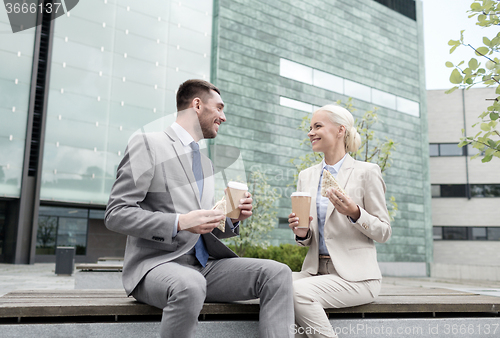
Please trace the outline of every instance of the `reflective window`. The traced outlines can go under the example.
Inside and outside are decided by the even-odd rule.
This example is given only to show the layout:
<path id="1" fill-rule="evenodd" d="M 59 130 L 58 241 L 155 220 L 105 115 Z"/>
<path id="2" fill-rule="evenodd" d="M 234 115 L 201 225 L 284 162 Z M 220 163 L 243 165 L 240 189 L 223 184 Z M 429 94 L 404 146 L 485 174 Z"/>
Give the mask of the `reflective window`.
<path id="1" fill-rule="evenodd" d="M 487 234 L 488 240 L 500 241 L 500 227 L 488 227 L 487 230 Z"/>
<path id="2" fill-rule="evenodd" d="M 431 196 L 434 197 L 441 197 L 441 186 L 439 185 L 431 185 Z"/>
<path id="3" fill-rule="evenodd" d="M 464 184 L 456 184 L 452 185 L 440 185 L 440 197 L 466 197 L 466 185 Z"/>
<path id="4" fill-rule="evenodd" d="M 87 247 L 88 219 L 104 219 L 104 210 L 81 208 L 43 206 L 42 206 L 39 210 L 37 238 L 36 251 L 36 255 L 54 255 L 57 246 L 68 246 L 75 247 L 75 251 L 76 255 L 86 255 Z"/>
<path id="5" fill-rule="evenodd" d="M 351 97 L 360 99 L 366 101 L 371 102 L 371 88 L 362 84 L 348 80 L 344 80 L 344 94 Z"/>
<path id="6" fill-rule="evenodd" d="M 280 76 L 286 77 L 291 79 L 313 85 L 313 69 L 310 67 L 294 62 L 284 59 L 280 59 Z"/>
<path id="7" fill-rule="evenodd" d="M 344 80 L 341 78 L 331 74 L 314 69 L 313 72 L 313 85 L 322 88 L 335 92 L 343 94 L 344 92 Z"/>
<path id="8" fill-rule="evenodd" d="M 442 156 L 463 156 L 465 148 L 463 147 L 458 147 L 458 143 L 441 143 L 443 144 L 439 144 L 439 155 Z"/>
<path id="9" fill-rule="evenodd" d="M 485 227 L 473 227 L 469 228 L 471 233 L 469 237 L 470 237 L 471 240 L 486 240 L 487 238 L 487 232 Z"/>
<path id="10" fill-rule="evenodd" d="M 433 227 L 433 240 L 439 240 L 443 239 L 443 232 L 442 227 Z"/>
<path id="11" fill-rule="evenodd" d="M 110 189 L 114 181 L 117 165 L 123 156 L 129 137 L 142 127 L 148 125 L 148 131 L 164 130 L 164 117 L 175 114 L 175 92 L 181 82 L 191 78 L 210 79 L 212 16 L 213 1 L 188 0 L 180 2 L 149 1 L 147 5 L 137 0 L 124 3 L 115 1 L 89 0 L 80 3 L 71 11 L 71 15 L 58 18 L 55 22 L 45 144 L 40 199 L 91 203 L 103 205 L 107 203 Z M 83 225 L 74 223 L 68 225 L 74 232 Z"/>
<path id="12" fill-rule="evenodd" d="M 500 184 L 472 184 L 471 187 L 471 196 L 474 197 L 500 197 Z"/>
<path id="13" fill-rule="evenodd" d="M 0 175 L 0 190 L 3 196 L 14 197 L 19 197 L 20 193 L 26 133 L 29 99 L 33 59 L 35 28 L 13 33 L 6 10 L 0 10 L 0 59 L 3 63 L 0 67 L 0 116 L 2 116 L 0 126 Z"/>
<path id="14" fill-rule="evenodd" d="M 443 240 L 467 240 L 467 227 L 443 227 Z"/>
<path id="15" fill-rule="evenodd" d="M 392 94 L 385 92 L 372 88 L 372 103 L 373 103 L 380 106 L 385 107 L 396 110 L 396 96 Z"/>
<path id="16" fill-rule="evenodd" d="M 313 105 L 299 101 L 283 97 L 280 97 L 280 105 L 295 109 L 300 110 L 307 112 L 313 112 Z"/>
<path id="17" fill-rule="evenodd" d="M 401 97 L 397 97 L 397 111 L 405 113 L 414 116 L 419 117 L 420 115 L 419 107 L 419 103 L 411 100 L 406 99 Z"/>
<path id="18" fill-rule="evenodd" d="M 429 155 L 432 157 L 439 156 L 439 144 L 429 144 Z"/>

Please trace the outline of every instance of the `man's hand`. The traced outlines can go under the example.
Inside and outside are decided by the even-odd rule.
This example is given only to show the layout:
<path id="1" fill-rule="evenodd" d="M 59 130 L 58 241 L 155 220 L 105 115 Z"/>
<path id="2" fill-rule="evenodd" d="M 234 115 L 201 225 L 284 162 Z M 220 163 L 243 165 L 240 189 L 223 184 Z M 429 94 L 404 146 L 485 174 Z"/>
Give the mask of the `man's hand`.
<path id="1" fill-rule="evenodd" d="M 291 213 L 288 218 L 289 226 L 292 230 L 296 236 L 303 238 L 307 237 L 307 234 L 309 230 L 309 228 L 298 228 L 299 222 L 299 218 L 295 216 L 297 215 L 295 213 Z M 309 215 L 309 226 L 314 217 L 310 216 Z"/>
<path id="2" fill-rule="evenodd" d="M 185 230 L 197 234 L 203 234 L 211 232 L 215 227 L 219 224 L 220 220 L 225 219 L 225 215 L 219 210 L 195 210 L 185 214 L 180 214 L 178 222 L 178 231 Z"/>
<path id="3" fill-rule="evenodd" d="M 253 206 L 252 205 L 253 202 L 252 195 L 248 192 L 245 193 L 245 198 L 244 198 L 239 201 L 240 203 L 237 207 L 241 209 L 240 216 L 238 219 L 231 219 L 233 223 L 235 223 L 239 221 L 242 221 L 248 218 L 252 215 L 252 210 Z"/>

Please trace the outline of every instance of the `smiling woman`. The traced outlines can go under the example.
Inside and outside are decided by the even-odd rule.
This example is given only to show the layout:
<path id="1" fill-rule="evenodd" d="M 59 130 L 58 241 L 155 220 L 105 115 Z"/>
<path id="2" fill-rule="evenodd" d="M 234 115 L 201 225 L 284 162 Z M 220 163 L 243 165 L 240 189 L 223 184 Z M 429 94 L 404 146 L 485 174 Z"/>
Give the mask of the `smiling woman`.
<path id="1" fill-rule="evenodd" d="M 309 213 L 309 228 L 298 228 L 299 218 L 293 212 L 288 216 L 289 227 L 294 231 L 298 245 L 309 247 L 301 272 L 294 272 L 294 294 L 296 322 L 306 331 L 322 328 L 320 335 L 309 335 L 316 337 L 335 337 L 327 317 L 323 309 L 355 306 L 372 302 L 378 296 L 381 286 L 381 273 L 378 266 L 374 241 L 382 243 L 387 241 L 391 235 L 391 228 L 385 201 L 385 186 L 379 165 L 354 160 L 347 152 L 356 152 L 361 143 L 361 138 L 355 127 L 352 114 L 346 109 L 336 105 L 326 105 L 316 110 L 312 117 L 308 135 L 314 152 L 320 152 L 325 155 L 322 162 L 300 172 L 297 184 L 297 191 L 311 194 L 311 205 Z M 321 193 L 325 174 L 329 172 L 338 182 L 340 189 L 326 189 L 326 198 Z"/>

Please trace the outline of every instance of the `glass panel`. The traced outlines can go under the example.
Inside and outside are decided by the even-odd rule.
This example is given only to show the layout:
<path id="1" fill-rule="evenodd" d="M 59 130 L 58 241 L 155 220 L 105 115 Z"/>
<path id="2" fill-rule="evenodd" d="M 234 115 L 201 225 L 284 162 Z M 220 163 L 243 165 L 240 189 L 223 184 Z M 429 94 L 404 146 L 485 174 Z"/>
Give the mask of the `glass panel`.
<path id="1" fill-rule="evenodd" d="M 443 238 L 443 232 L 442 227 L 433 227 L 433 240 L 442 240 Z"/>
<path id="2" fill-rule="evenodd" d="M 344 90 L 344 86 L 343 79 L 337 76 L 328 73 L 313 69 L 313 85 L 322 88 L 338 93 L 343 94 Z"/>
<path id="3" fill-rule="evenodd" d="M 439 156 L 439 144 L 429 144 L 429 155 L 432 157 Z"/>
<path id="4" fill-rule="evenodd" d="M 175 93 L 180 83 L 190 78 L 210 78 L 212 11 L 213 1 L 197 0 L 174 2 L 155 0 L 149 1 L 147 6 L 138 0 L 104 1 L 91 0 L 79 3 L 71 12 L 70 17 L 64 16 L 55 21 L 54 42 L 52 54 L 51 81 L 47 111 L 46 141 L 44 147 L 41 193 L 41 200 L 70 201 L 106 205 L 110 189 L 115 177 L 117 166 L 124 154 L 128 139 L 132 133 L 168 114 L 175 112 Z"/>
<path id="5" fill-rule="evenodd" d="M 66 217 L 83 218 L 87 218 L 88 216 L 88 209 L 77 208 L 59 207 L 40 206 L 39 211 L 39 215 L 42 216 L 51 216 Z"/>
<path id="6" fill-rule="evenodd" d="M 38 227 L 37 236 L 36 255 L 54 255 L 56 246 L 57 227 L 57 223 L 58 217 L 52 216 L 38 216 Z"/>
<path id="7" fill-rule="evenodd" d="M 283 229 L 289 229 L 289 225 L 288 220 L 287 218 L 279 218 L 278 221 L 278 228 Z"/>
<path id="8" fill-rule="evenodd" d="M 75 247 L 75 255 L 86 255 L 87 231 L 87 219 L 62 217 L 59 217 L 58 223 L 57 238 L 57 246 L 71 246 Z"/>
<path id="9" fill-rule="evenodd" d="M 468 144 L 467 147 L 467 152 L 468 156 L 473 156 L 479 153 L 481 152 L 478 149 L 474 148 L 473 147 L 471 144 Z"/>
<path id="10" fill-rule="evenodd" d="M 446 240 L 467 240 L 467 227 L 443 227 L 443 239 Z"/>
<path id="11" fill-rule="evenodd" d="M 466 188 L 465 184 L 459 184 L 455 185 L 441 185 L 441 197 L 466 197 Z"/>
<path id="12" fill-rule="evenodd" d="M 485 227 L 472 227 L 470 228 L 471 230 L 472 240 L 486 240 L 487 238 L 487 232 Z"/>
<path id="13" fill-rule="evenodd" d="M 431 196 L 434 197 L 441 197 L 441 186 L 439 185 L 431 185 Z"/>
<path id="14" fill-rule="evenodd" d="M 347 80 L 344 80 L 344 93 L 345 95 L 360 99 L 369 102 L 371 102 L 371 88 L 367 86 L 363 85 L 359 83 Z"/>
<path id="15" fill-rule="evenodd" d="M 403 113 L 418 117 L 420 116 L 419 111 L 419 103 L 411 100 L 406 99 L 401 97 L 397 97 L 397 110 Z"/>
<path id="16" fill-rule="evenodd" d="M 464 148 L 460 147 L 458 147 L 458 143 L 454 143 L 446 144 L 448 143 L 444 143 L 439 145 L 440 147 L 440 156 L 463 156 L 464 152 Z"/>
<path id="17" fill-rule="evenodd" d="M 396 108 L 396 96 L 392 94 L 372 88 L 372 103 L 395 110 Z"/>
<path id="18" fill-rule="evenodd" d="M 500 241 L 500 227 L 488 227 L 487 230 L 487 234 L 488 240 Z"/>
<path id="19" fill-rule="evenodd" d="M 471 187 L 471 197 L 485 197 L 485 188 L 483 184 L 473 184 L 469 187 Z"/>
<path id="20" fill-rule="evenodd" d="M 485 184 L 484 187 L 484 191 L 485 197 L 500 197 L 500 185 L 498 184 Z"/>
<path id="21" fill-rule="evenodd" d="M 20 197 L 20 192 L 28 111 L 35 32 L 35 28 L 13 34 L 6 10 L 0 10 L 0 59 L 3 63 L 0 67 L 0 115 L 2 116 L 0 124 L 0 166 L 0 190 L 3 196 L 14 197 Z"/>
<path id="22" fill-rule="evenodd" d="M 310 67 L 294 62 L 284 59 L 280 59 L 280 75 L 288 78 L 309 84 L 313 85 L 313 69 Z"/>
<path id="23" fill-rule="evenodd" d="M 280 105 L 288 107 L 295 109 L 304 111 L 308 112 L 312 112 L 314 107 L 310 104 L 295 100 L 283 97 L 280 97 Z"/>
<path id="24" fill-rule="evenodd" d="M 105 210 L 101 210 L 91 209 L 89 211 L 89 219 L 99 219 L 104 220 L 105 212 Z"/>

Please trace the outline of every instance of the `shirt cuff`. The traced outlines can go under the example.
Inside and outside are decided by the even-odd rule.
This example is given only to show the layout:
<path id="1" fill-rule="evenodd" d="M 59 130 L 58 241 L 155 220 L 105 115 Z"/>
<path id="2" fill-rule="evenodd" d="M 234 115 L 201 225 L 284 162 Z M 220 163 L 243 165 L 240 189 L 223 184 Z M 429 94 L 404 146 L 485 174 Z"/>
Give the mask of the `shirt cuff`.
<path id="1" fill-rule="evenodd" d="M 177 229 L 178 228 L 179 214 L 176 215 L 175 225 L 172 232 L 172 238 L 175 238 L 178 232 Z"/>
<path id="2" fill-rule="evenodd" d="M 238 225 L 239 227 L 240 221 L 238 221 L 234 223 L 232 222 L 231 218 L 227 217 L 226 216 L 227 220 L 227 221 L 231 228 L 231 230 L 234 230 Z"/>

